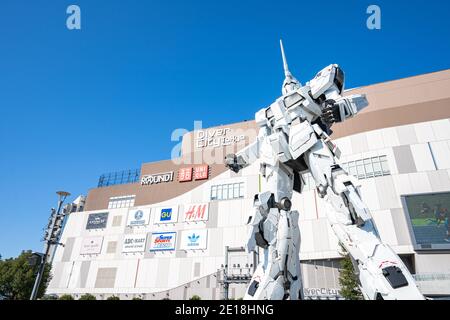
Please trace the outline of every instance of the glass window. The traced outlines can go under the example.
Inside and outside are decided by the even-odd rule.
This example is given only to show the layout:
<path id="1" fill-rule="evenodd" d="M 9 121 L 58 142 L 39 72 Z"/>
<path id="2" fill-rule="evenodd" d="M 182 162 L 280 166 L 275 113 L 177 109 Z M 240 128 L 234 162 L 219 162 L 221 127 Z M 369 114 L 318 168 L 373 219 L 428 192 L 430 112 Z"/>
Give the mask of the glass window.
<path id="1" fill-rule="evenodd" d="M 382 156 L 381 158 L 380 156 L 380 159 L 383 175 L 389 175 L 390 173 L 390 172 L 388 164 L 387 158 L 386 156 Z"/>
<path id="2" fill-rule="evenodd" d="M 363 179 L 365 176 L 365 172 L 364 167 L 363 160 L 360 160 L 356 161 L 357 172 L 357 176 L 359 179 Z"/>
<path id="3" fill-rule="evenodd" d="M 242 181 L 240 184 L 240 191 L 239 196 L 240 198 L 244 198 L 245 197 L 244 190 L 245 192 L 244 188 L 244 184 Z"/>
<path id="4" fill-rule="evenodd" d="M 365 171 L 365 178 L 373 177 L 374 175 L 373 169 L 372 162 L 370 158 L 363 160 Z"/>
<path id="5" fill-rule="evenodd" d="M 240 184 L 237 183 L 233 185 L 233 198 L 239 198 L 240 196 L 239 190 L 240 188 Z"/>
<path id="6" fill-rule="evenodd" d="M 217 186 L 212 186 L 211 189 L 211 200 L 216 200 L 217 198 Z"/>
<path id="7" fill-rule="evenodd" d="M 217 187 L 217 200 L 222 200 L 222 187 L 224 186 L 220 185 L 218 186 Z"/>
<path id="8" fill-rule="evenodd" d="M 376 157 L 371 160 L 373 160 L 374 176 L 377 177 L 382 175 L 382 171 L 381 164 L 378 157 Z"/>
<path id="9" fill-rule="evenodd" d="M 349 174 L 355 176 L 355 177 L 357 176 L 357 172 L 355 164 L 355 162 L 350 162 L 349 165 Z"/>

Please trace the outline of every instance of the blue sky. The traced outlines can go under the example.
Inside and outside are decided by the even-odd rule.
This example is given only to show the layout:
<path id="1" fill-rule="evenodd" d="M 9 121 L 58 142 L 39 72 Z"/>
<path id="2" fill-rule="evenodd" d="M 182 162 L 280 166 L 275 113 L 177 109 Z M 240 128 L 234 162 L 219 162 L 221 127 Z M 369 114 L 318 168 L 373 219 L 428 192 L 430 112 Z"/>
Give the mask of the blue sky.
<path id="1" fill-rule="evenodd" d="M 449 68 L 450 33 L 449 2 L 439 0 L 417 1 L 371 1 L 357 0 L 335 1 L 150 1 L 86 0 L 58 1 L 2 0 L 0 4 L 0 168 L 0 254 L 4 257 L 17 256 L 22 249 L 41 250 L 42 227 L 46 224 L 50 208 L 56 205 L 55 190 L 64 189 L 76 196 L 96 186 L 99 174 L 125 169 L 139 168 L 141 163 L 169 158 L 174 142 L 170 141 L 171 132 L 177 128 L 192 129 L 194 120 L 202 120 L 205 127 L 252 119 L 256 110 L 271 103 L 279 94 L 283 77 L 278 39 L 283 38 L 291 70 L 303 83 L 329 63 L 339 63 L 346 71 L 348 88 L 431 72 Z M 371 4 L 378 4 L 382 11 L 382 30 L 372 32 L 366 28 L 366 8 Z M 71 4 L 80 5 L 82 15 L 82 30 L 72 32 L 66 28 L 66 8 Z"/>

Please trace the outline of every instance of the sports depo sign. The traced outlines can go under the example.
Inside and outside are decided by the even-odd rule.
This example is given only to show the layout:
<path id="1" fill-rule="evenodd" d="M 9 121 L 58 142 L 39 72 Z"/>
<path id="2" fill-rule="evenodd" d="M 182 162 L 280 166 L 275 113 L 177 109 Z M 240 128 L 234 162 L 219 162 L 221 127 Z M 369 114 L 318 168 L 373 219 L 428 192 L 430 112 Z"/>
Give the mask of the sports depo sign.
<path id="1" fill-rule="evenodd" d="M 150 246 L 149 250 L 152 251 L 166 251 L 175 250 L 176 232 L 161 232 L 159 233 L 152 233 L 150 241 Z"/>

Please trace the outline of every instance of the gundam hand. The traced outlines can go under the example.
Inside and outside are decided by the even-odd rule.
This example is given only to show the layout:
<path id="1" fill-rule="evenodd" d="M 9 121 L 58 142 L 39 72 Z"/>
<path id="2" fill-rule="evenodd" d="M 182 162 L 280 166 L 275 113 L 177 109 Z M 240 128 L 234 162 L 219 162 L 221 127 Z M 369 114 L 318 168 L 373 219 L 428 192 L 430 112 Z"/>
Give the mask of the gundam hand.
<path id="1" fill-rule="evenodd" d="M 322 121 L 330 126 L 336 122 L 341 122 L 341 118 L 339 108 L 339 106 L 334 100 L 330 99 L 323 102 L 322 107 L 322 113 L 321 117 Z"/>
<path id="2" fill-rule="evenodd" d="M 235 154 L 228 154 L 225 158 L 225 166 L 236 173 L 237 173 L 243 168 L 244 168 L 246 164 L 242 157 L 239 157 Z"/>

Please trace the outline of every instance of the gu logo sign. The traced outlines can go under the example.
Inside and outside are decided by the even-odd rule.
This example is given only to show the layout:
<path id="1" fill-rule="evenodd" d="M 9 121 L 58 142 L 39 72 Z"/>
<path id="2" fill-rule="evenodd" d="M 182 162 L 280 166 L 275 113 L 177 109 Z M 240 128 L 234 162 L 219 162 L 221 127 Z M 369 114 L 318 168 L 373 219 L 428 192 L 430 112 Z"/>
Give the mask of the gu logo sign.
<path id="1" fill-rule="evenodd" d="M 153 209 L 157 212 L 154 212 L 155 219 L 154 222 L 155 224 L 174 223 L 178 221 L 178 206 L 175 206 L 171 207 L 161 207 Z"/>
<path id="2" fill-rule="evenodd" d="M 199 204 L 194 204 L 190 205 L 185 208 L 184 217 L 184 221 L 186 222 L 207 221 L 209 217 L 209 203 L 203 203 Z"/>
<path id="3" fill-rule="evenodd" d="M 172 217 L 172 208 L 167 208 L 169 209 L 163 209 L 161 210 L 160 221 L 170 221 Z"/>

